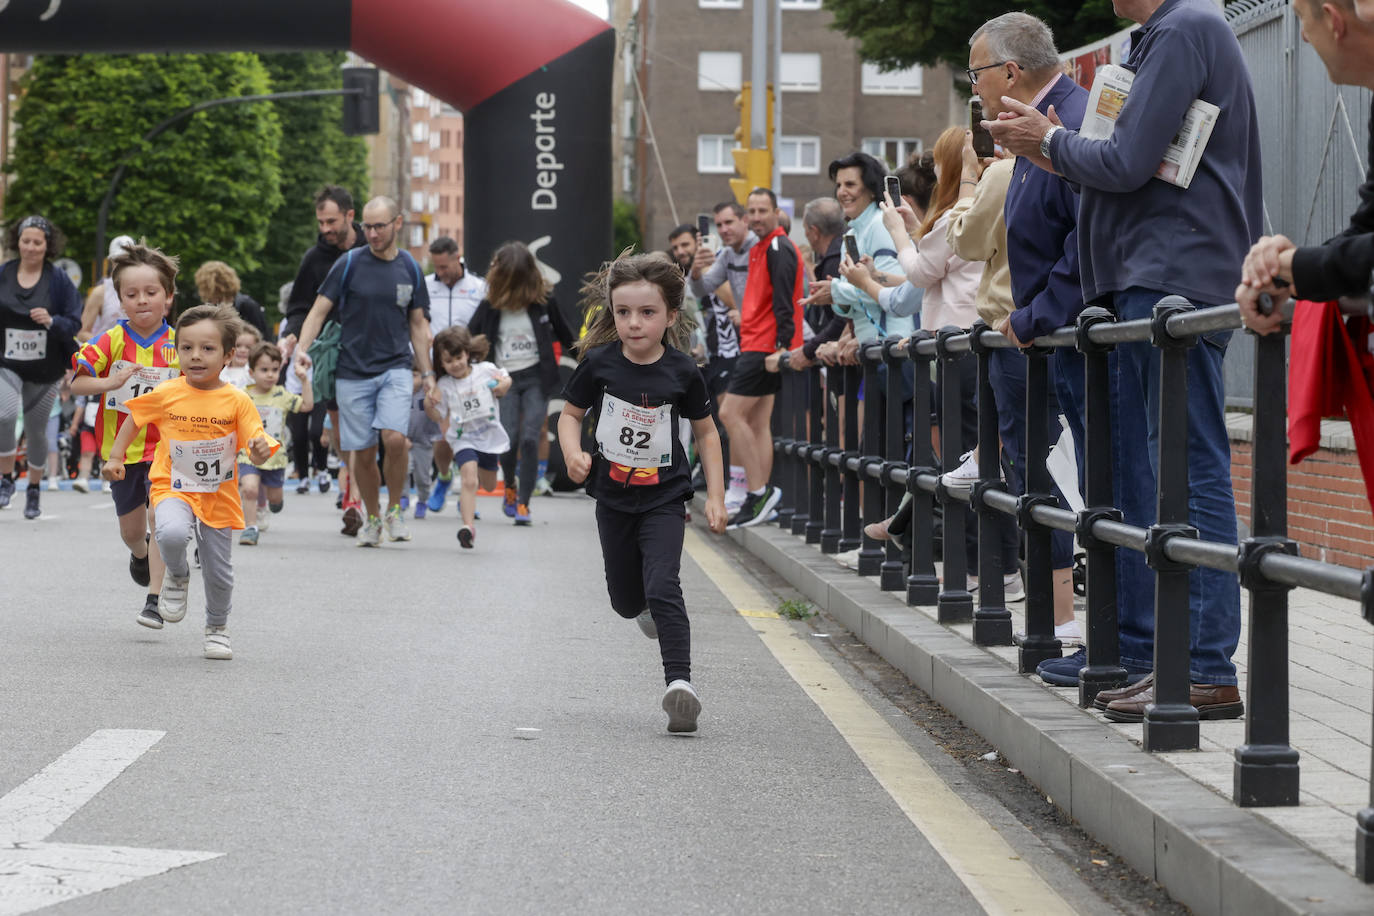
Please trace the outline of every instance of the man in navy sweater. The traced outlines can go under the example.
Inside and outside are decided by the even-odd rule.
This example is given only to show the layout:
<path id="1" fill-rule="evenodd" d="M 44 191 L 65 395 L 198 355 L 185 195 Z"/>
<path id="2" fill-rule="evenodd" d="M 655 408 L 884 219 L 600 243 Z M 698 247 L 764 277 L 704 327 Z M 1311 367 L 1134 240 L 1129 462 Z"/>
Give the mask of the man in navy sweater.
<path id="1" fill-rule="evenodd" d="M 1248 71 L 1237 40 L 1212 0 L 1113 0 L 1116 13 L 1139 23 L 1125 66 L 1136 74 L 1133 86 L 1109 140 L 1088 140 L 1014 99 L 1003 100 L 1013 117 L 988 124 L 1003 147 L 1080 185 L 1079 268 L 1085 302 L 1109 304 L 1122 321 L 1147 317 L 1160 298 L 1177 293 L 1200 307 L 1230 302 L 1248 247 L 1260 236 L 1262 212 L 1259 130 Z M 1237 529 L 1224 410 L 1223 359 L 1230 331 L 1205 335 L 1188 351 L 1189 517 L 1203 540 L 1235 544 Z M 1156 521 L 1159 351 L 1144 342 L 1119 346 L 1114 439 L 1121 507 L 1127 524 L 1147 527 Z M 1234 574 L 1202 569 L 1190 574 L 1190 702 L 1204 719 L 1235 718 L 1243 713 L 1233 660 L 1240 633 L 1239 584 Z M 1152 670 L 1154 661 L 1154 577 L 1139 552 L 1119 550 L 1118 589 L 1122 663 L 1131 673 Z M 1191 186 L 1185 190 L 1154 177 L 1166 149 L 1197 98 L 1216 105 L 1221 112 Z M 1132 687 L 1104 694 L 1109 719 L 1139 722 L 1154 699 L 1154 680 L 1148 677 Z"/>

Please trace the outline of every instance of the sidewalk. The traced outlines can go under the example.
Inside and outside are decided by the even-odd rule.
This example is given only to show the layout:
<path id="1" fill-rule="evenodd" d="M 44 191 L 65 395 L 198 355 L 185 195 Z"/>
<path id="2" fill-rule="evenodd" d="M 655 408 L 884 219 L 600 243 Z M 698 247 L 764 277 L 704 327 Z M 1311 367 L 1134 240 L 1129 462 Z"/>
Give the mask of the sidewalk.
<path id="1" fill-rule="evenodd" d="M 1015 647 L 982 648 L 972 644 L 972 625 L 938 625 L 934 608 L 906 606 L 904 592 L 881 592 L 876 577 L 864 578 L 771 524 L 730 532 L 734 539 L 848 628 L 935 699 L 990 741 L 1055 803 L 1140 872 L 1160 882 L 1171 895 L 1200 914 L 1374 913 L 1374 888 L 1354 878 L 1355 813 L 1369 803 L 1372 707 L 1374 703 L 1374 631 L 1351 602 L 1300 589 L 1290 594 L 1291 741 L 1300 754 L 1301 804 L 1294 808 L 1240 808 L 1231 803 L 1233 750 L 1244 741 L 1244 720 L 1202 723 L 1200 751 L 1150 755 L 1140 749 L 1141 725 L 1118 725 L 1076 706 L 1077 690 L 1047 687 L 1037 677 L 1017 675 Z M 1248 634 L 1243 630 L 1236 658 L 1244 696 Z M 1013 605 L 1014 629 L 1024 629 L 1023 602 Z"/>

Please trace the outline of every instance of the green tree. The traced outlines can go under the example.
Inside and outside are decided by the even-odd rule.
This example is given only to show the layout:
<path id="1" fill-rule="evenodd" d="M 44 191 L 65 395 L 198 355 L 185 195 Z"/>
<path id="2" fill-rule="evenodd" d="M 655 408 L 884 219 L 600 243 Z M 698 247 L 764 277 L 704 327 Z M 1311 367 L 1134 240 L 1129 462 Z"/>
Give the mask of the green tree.
<path id="1" fill-rule="evenodd" d="M 279 288 L 294 278 L 302 255 L 317 239 L 313 205 L 314 194 L 325 184 L 339 184 L 354 196 L 359 213 L 368 196 L 367 146 L 364 138 L 344 136 L 342 129 L 342 100 L 338 98 L 286 100 L 275 103 L 282 128 L 280 178 L 281 204 L 271 214 L 265 244 L 257 255 L 258 268 L 241 272 L 243 288 L 266 306 L 271 320 L 276 316 Z M 341 88 L 344 52 L 306 52 L 258 55 L 268 70 L 272 92 Z"/>
<path id="2" fill-rule="evenodd" d="M 254 54 L 233 53 L 198 55 L 92 55 L 39 57 L 22 82 L 14 150 L 4 169 L 15 176 L 7 191 L 6 212 L 11 215 L 40 211 L 56 221 L 68 235 L 70 256 L 92 265 L 98 209 L 118 162 L 151 127 L 179 110 L 212 98 L 266 93 L 269 89 L 267 71 Z M 227 105 L 199 113 L 155 139 L 131 160 L 110 212 L 106 237 L 123 233 L 143 238 L 182 260 L 181 289 L 191 289 L 191 274 L 204 260 L 221 259 L 242 270 L 257 267 L 256 255 L 265 244 L 269 219 L 280 205 L 279 148 L 282 130 L 271 104 Z"/>
<path id="3" fill-rule="evenodd" d="M 1058 49 L 1066 51 L 1104 37 L 1130 24 L 1114 15 L 1111 0 L 1032 0 L 1012 6 L 1001 0 L 824 0 L 823 7 L 833 15 L 835 28 L 860 42 L 860 56 L 889 70 L 942 61 L 962 70 L 968 64 L 968 37 L 985 21 L 1016 8 L 1042 18 L 1053 29 Z"/>
<path id="4" fill-rule="evenodd" d="M 613 202 L 613 243 L 610 257 L 614 258 L 628 248 L 638 251 L 642 249 L 642 233 L 638 220 L 638 208 L 634 202 L 623 199 L 618 199 Z"/>

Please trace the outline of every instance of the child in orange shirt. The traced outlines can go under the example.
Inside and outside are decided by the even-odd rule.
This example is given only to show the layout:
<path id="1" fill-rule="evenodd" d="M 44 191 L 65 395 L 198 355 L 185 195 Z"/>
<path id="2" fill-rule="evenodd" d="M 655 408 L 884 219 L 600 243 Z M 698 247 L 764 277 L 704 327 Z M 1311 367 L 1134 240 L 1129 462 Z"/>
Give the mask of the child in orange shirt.
<path id="1" fill-rule="evenodd" d="M 196 538 L 201 560 L 206 599 L 205 658 L 226 660 L 233 657 L 226 626 L 234 582 L 230 556 L 234 530 L 244 526 L 236 475 L 236 456 L 243 441 L 255 463 L 264 463 L 281 445 L 265 433 L 256 407 L 243 391 L 222 381 L 221 374 L 230 360 L 241 323 L 232 307 L 203 304 L 187 311 L 178 320 L 175 339 L 182 375 L 126 402 L 131 418 L 120 428 L 113 451 L 119 455 L 143 426 L 153 423 L 160 434 L 149 477 L 156 522 L 155 537 L 167 570 L 157 611 L 164 621 L 174 623 L 185 617 L 190 573 L 186 552 L 192 535 Z M 109 481 L 123 477 L 123 464 L 111 461 L 102 472 Z"/>

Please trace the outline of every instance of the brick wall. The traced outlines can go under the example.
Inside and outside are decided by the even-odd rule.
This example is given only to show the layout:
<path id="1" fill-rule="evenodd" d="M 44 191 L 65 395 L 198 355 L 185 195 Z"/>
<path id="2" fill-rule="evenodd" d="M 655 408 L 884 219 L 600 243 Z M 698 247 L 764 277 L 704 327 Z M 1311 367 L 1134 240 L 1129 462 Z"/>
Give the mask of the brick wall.
<path id="1" fill-rule="evenodd" d="M 1288 467 L 1288 535 L 1299 542 L 1302 556 L 1348 567 L 1363 568 L 1374 564 L 1374 517 L 1355 451 L 1322 448 L 1297 465 Z M 1239 517 L 1248 526 L 1250 519 L 1251 481 L 1251 443 L 1234 440 L 1231 444 L 1233 481 Z"/>

